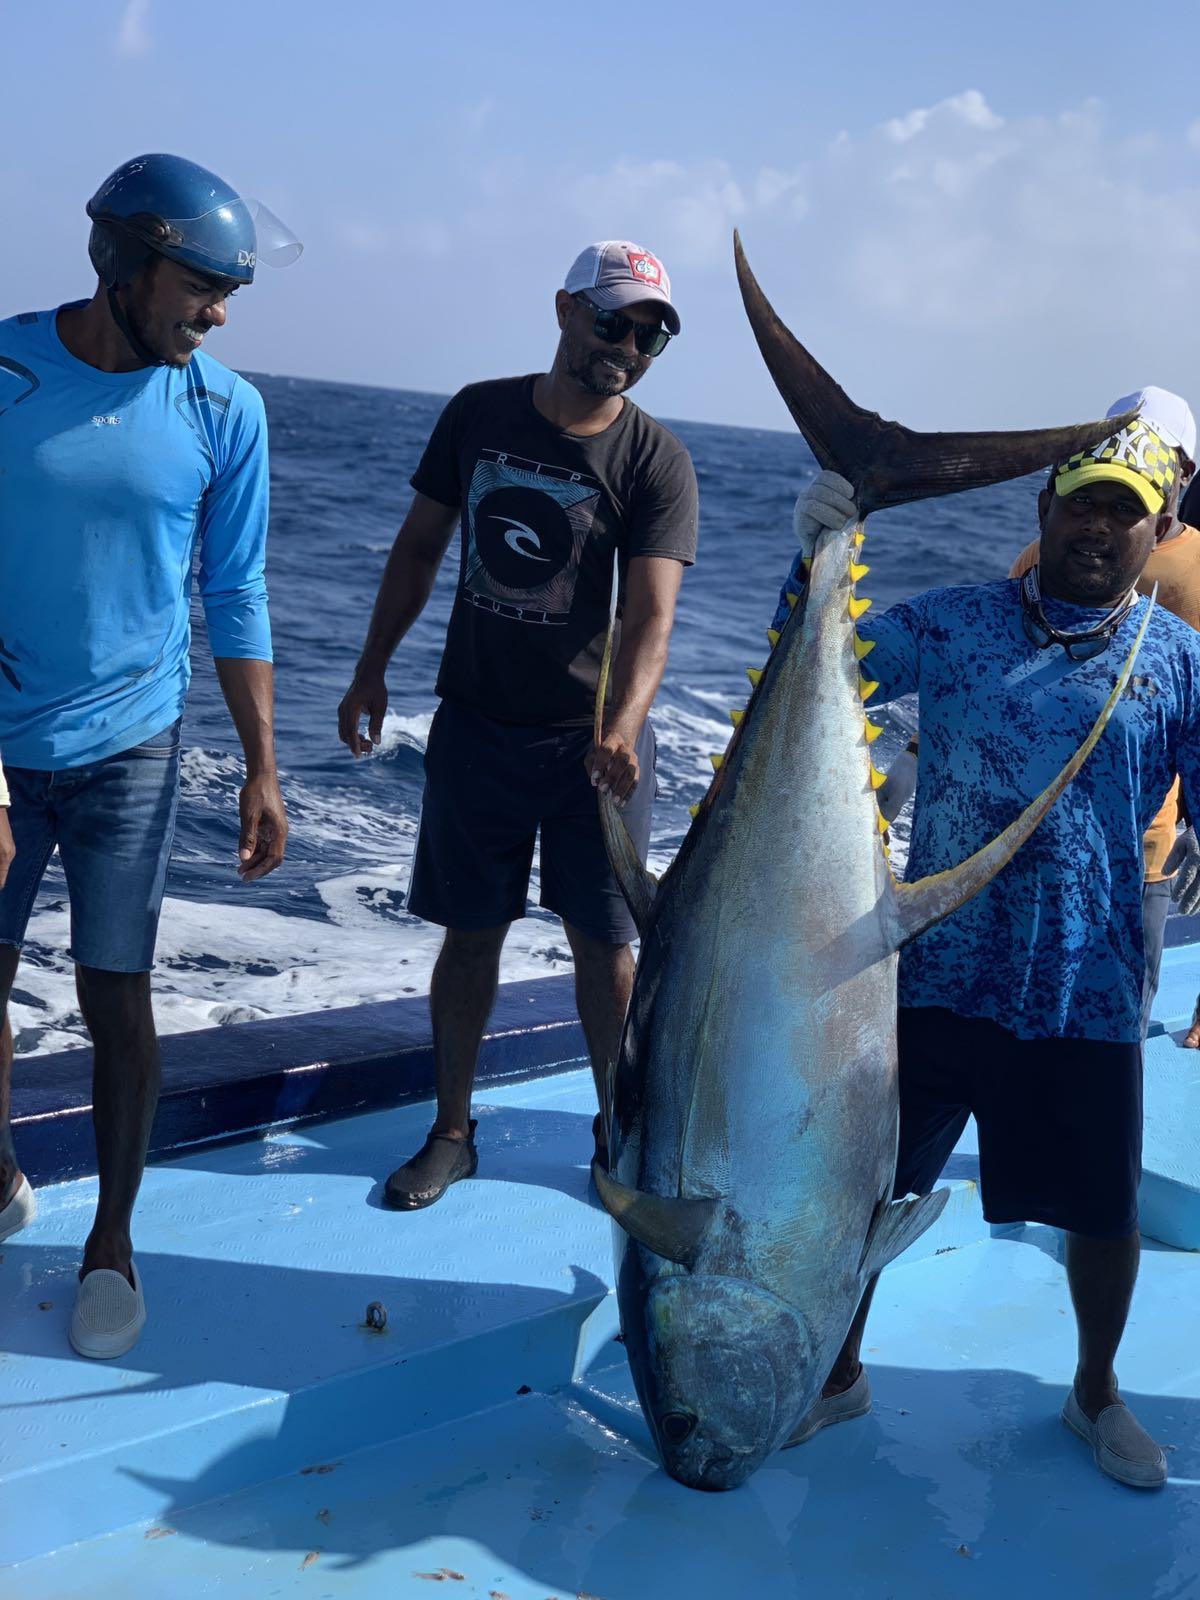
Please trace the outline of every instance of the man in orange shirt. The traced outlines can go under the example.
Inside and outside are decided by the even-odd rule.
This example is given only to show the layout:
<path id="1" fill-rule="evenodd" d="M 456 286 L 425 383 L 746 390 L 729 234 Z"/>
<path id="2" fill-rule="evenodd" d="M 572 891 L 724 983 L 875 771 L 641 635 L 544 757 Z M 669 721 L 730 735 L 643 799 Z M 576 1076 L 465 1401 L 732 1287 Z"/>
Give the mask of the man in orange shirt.
<path id="1" fill-rule="evenodd" d="M 1145 882 L 1143 896 L 1143 928 L 1146 966 L 1143 1023 L 1144 1034 L 1159 979 L 1166 921 L 1171 897 L 1186 914 L 1200 908 L 1200 847 L 1194 827 L 1182 811 L 1179 783 L 1177 779 L 1145 837 Z M 1192 494 L 1193 507 L 1186 508 L 1181 499 L 1172 528 L 1155 547 L 1135 587 L 1146 595 L 1157 585 L 1157 601 L 1200 632 L 1200 530 L 1185 522 L 1185 509 L 1200 511 Z M 1181 453 L 1182 479 L 1185 484 L 1195 471 L 1196 423 L 1184 399 L 1160 388 L 1149 387 L 1117 400 L 1107 413 L 1111 418 L 1140 407 L 1139 418 Z M 1009 573 L 1010 578 L 1019 578 L 1038 562 L 1040 541 L 1035 539 L 1019 554 Z M 1200 1000 L 1185 1044 L 1200 1049 Z M 1181 822 L 1186 831 L 1177 834 Z"/>

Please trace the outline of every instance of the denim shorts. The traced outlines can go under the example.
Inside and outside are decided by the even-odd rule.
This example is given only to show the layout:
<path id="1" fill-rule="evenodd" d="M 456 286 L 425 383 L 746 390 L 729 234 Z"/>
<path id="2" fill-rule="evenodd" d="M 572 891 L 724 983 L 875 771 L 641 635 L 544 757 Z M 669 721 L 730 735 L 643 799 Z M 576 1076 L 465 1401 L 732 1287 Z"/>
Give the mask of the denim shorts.
<path id="1" fill-rule="evenodd" d="M 54 771 L 6 767 L 11 800 L 8 816 L 16 851 L 5 886 L 0 891 L 0 943 L 21 948 L 40 882 L 56 845 L 68 887 L 71 925 L 70 957 L 79 965 L 106 971 L 131 973 L 151 970 L 179 797 L 180 725 L 178 721 L 142 744 L 89 765 Z"/>

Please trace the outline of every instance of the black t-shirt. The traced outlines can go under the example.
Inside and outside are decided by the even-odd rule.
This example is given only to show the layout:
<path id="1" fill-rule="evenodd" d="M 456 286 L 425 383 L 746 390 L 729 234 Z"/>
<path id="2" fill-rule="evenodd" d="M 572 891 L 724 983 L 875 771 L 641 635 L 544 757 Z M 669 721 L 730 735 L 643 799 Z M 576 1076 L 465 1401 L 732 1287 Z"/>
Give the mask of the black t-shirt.
<path id="1" fill-rule="evenodd" d="M 629 558 L 654 555 L 693 563 L 697 537 L 697 486 L 688 451 L 673 434 L 626 399 L 619 419 L 600 434 L 584 438 L 559 430 L 532 403 L 533 376 L 476 383 L 463 389 L 446 405 L 411 481 L 416 491 L 442 504 L 461 506 L 462 550 L 459 581 L 436 691 L 499 721 L 519 724 L 578 725 L 591 723 L 611 597 L 614 550 L 619 556 L 619 594 L 622 598 Z"/>

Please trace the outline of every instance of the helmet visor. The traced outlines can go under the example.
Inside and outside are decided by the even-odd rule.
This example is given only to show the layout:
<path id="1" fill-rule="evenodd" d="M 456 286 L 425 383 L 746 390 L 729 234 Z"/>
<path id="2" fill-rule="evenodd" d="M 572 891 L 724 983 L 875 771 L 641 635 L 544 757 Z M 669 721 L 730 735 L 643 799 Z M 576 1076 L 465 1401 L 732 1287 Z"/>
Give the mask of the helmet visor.
<path id="1" fill-rule="evenodd" d="M 254 199 L 236 198 L 193 217 L 152 219 L 166 229 L 165 237 L 158 226 L 150 230 L 149 241 L 166 254 L 188 260 L 198 268 L 226 277 L 244 278 L 262 263 L 274 268 L 288 267 L 298 259 L 304 247 L 289 227 L 264 204 Z"/>

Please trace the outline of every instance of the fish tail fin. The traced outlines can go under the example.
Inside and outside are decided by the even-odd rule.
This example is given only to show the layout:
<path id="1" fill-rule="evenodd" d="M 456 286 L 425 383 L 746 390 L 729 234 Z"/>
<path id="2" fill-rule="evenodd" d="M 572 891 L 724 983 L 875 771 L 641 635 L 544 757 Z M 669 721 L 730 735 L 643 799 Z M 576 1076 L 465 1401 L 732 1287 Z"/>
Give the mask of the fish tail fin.
<path id="1" fill-rule="evenodd" d="M 1094 446 L 1132 421 L 1136 413 L 1077 426 L 1010 432 L 919 433 L 857 405 L 788 330 L 765 297 L 746 260 L 739 236 L 734 232 L 735 261 L 744 304 L 758 345 L 776 386 L 820 466 L 838 472 L 852 483 L 862 516 L 885 507 L 975 488 L 1029 474 Z"/>
<path id="2" fill-rule="evenodd" d="M 1081 768 L 1099 740 L 1129 680 L 1155 605 L 1156 586 L 1134 641 L 1110 695 L 1085 740 L 1047 788 L 996 838 L 955 867 L 913 882 L 895 884 L 895 900 L 898 928 L 893 948 L 898 949 L 939 920 L 954 911 L 985 886 L 1016 854 Z"/>
<path id="3" fill-rule="evenodd" d="M 602 791 L 598 795 L 601 826 L 607 853 L 620 887 L 640 933 L 649 921 L 657 890 L 657 879 L 645 867 L 618 807 L 609 793 Z M 598 680 L 594 708 L 594 742 L 599 746 L 604 736 L 604 710 L 611 670 L 616 617 L 618 578 L 617 560 L 614 556 L 613 587 L 609 621 Z"/>

